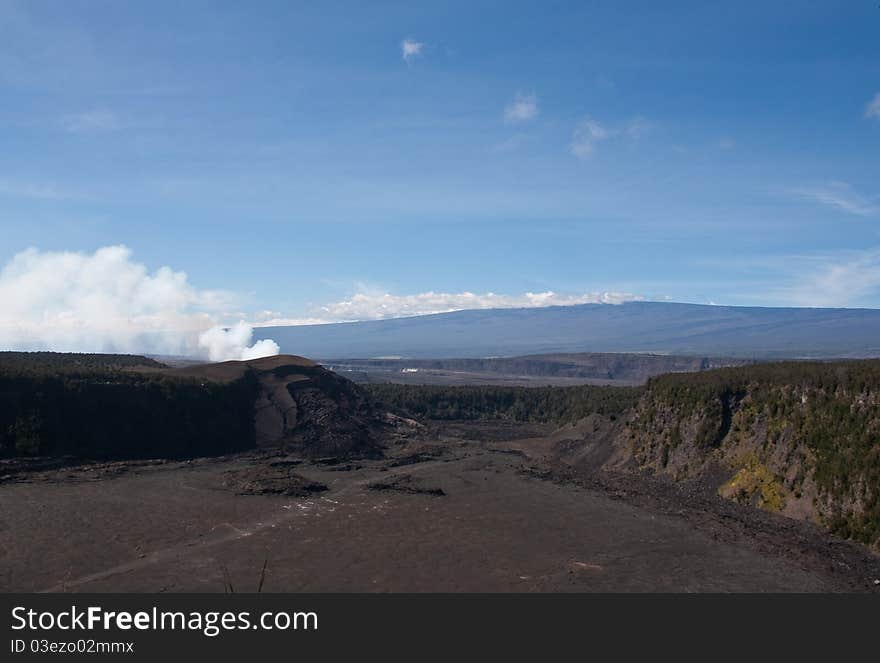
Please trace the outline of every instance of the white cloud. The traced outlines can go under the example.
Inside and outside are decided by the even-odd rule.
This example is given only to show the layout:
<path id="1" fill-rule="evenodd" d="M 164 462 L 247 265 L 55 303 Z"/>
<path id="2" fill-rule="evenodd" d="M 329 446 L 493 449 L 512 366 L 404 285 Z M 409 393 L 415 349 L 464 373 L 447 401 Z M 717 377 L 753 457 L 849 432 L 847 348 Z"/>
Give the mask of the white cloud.
<path id="1" fill-rule="evenodd" d="M 842 307 L 855 305 L 868 306 L 880 293 L 880 248 L 864 251 L 850 252 L 830 258 L 824 257 L 810 259 L 806 266 L 801 266 L 799 274 L 792 285 L 782 290 L 781 294 L 793 303 L 805 306 L 823 306 Z"/>
<path id="2" fill-rule="evenodd" d="M 346 322 L 337 320 L 329 320 L 324 318 L 314 317 L 288 317 L 283 316 L 253 323 L 252 327 L 257 328 L 279 326 L 299 326 L 314 325 L 333 324 L 337 322 Z"/>
<path id="3" fill-rule="evenodd" d="M 865 118 L 880 118 L 880 93 L 879 91 L 867 105 L 865 111 Z"/>
<path id="4" fill-rule="evenodd" d="M 0 195 L 14 197 L 28 198 L 40 200 L 92 200 L 91 196 L 84 193 L 59 187 L 53 183 L 35 182 L 5 179 L 0 179 Z"/>
<path id="5" fill-rule="evenodd" d="M 63 120 L 63 125 L 66 130 L 72 133 L 84 133 L 110 131 L 114 131 L 122 128 L 122 123 L 116 114 L 110 111 L 104 110 L 93 110 L 67 116 Z"/>
<path id="6" fill-rule="evenodd" d="M 587 159 L 593 156 L 599 143 L 613 139 L 628 139 L 634 143 L 638 141 L 653 128 L 652 123 L 643 116 L 637 115 L 625 124 L 610 128 L 590 117 L 586 117 L 575 127 L 569 149 L 572 155 L 580 159 Z"/>
<path id="7" fill-rule="evenodd" d="M 527 121 L 535 118 L 538 114 L 538 108 L 537 99 L 535 94 L 526 95 L 518 93 L 513 101 L 504 108 L 504 121 L 510 123 L 518 123 Z"/>
<path id="8" fill-rule="evenodd" d="M 652 127 L 651 123 L 645 118 L 641 116 L 636 116 L 630 121 L 626 127 L 625 132 L 628 137 L 634 140 L 638 140 L 649 131 Z"/>
<path id="9" fill-rule="evenodd" d="M 286 316 L 279 312 L 271 312 L 273 315 L 262 315 L 255 317 L 252 326 L 256 328 L 274 326 L 295 326 L 310 325 L 327 324 L 339 321 L 329 320 L 323 317 L 292 317 Z"/>
<path id="10" fill-rule="evenodd" d="M 522 133 L 517 133 L 491 147 L 493 152 L 502 153 L 506 153 L 513 152 L 519 149 L 529 141 L 529 136 Z"/>
<path id="11" fill-rule="evenodd" d="M 585 159 L 591 157 L 594 152 L 596 144 L 607 139 L 614 134 L 602 126 L 599 122 L 587 117 L 575 128 L 570 146 L 571 153 L 578 158 Z"/>
<path id="12" fill-rule="evenodd" d="M 858 193 L 848 184 L 844 182 L 830 182 L 822 185 L 797 188 L 790 190 L 791 193 L 801 198 L 821 203 L 851 214 L 862 216 L 873 216 L 880 215 L 880 201 L 866 197 Z"/>
<path id="13" fill-rule="evenodd" d="M 424 43 L 416 41 L 410 38 L 406 38 L 401 43 L 401 48 L 402 58 L 408 63 L 413 59 L 422 55 L 424 47 Z"/>
<path id="14" fill-rule="evenodd" d="M 133 261 L 131 252 L 126 246 L 107 246 L 92 253 L 24 251 L 14 256 L 0 271 L 0 349 L 141 353 L 181 355 L 195 355 L 212 348 L 199 343 L 199 337 L 218 325 L 233 295 L 223 291 L 199 290 L 190 285 L 185 273 L 163 266 L 152 273 L 142 264 Z M 236 327 L 232 341 L 223 346 L 239 352 L 240 356 L 225 356 L 226 360 L 243 358 L 257 352 L 268 352 L 273 349 L 264 343 L 249 347 L 241 341 L 245 330 Z M 221 333 L 214 331 L 207 339 L 216 339 Z"/>
<path id="15" fill-rule="evenodd" d="M 538 293 L 529 292 L 519 295 L 507 295 L 492 293 L 479 294 L 470 292 L 452 293 L 429 292 L 410 295 L 397 295 L 379 292 L 359 293 L 348 299 L 315 308 L 315 317 L 306 319 L 287 319 L 279 317 L 258 322 L 255 326 L 268 326 L 318 324 L 364 320 L 378 320 L 441 313 L 462 310 L 504 308 L 535 308 L 553 306 L 567 306 L 592 303 L 615 304 L 642 300 L 643 297 L 628 293 L 610 292 L 596 292 L 577 295 L 564 295 L 549 291 Z"/>

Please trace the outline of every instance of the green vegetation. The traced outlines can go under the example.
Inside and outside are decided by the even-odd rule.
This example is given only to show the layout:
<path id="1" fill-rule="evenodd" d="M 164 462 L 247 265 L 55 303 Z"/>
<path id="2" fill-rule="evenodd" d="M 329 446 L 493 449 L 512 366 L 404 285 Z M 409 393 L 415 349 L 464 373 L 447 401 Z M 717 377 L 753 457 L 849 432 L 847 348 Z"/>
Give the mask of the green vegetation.
<path id="1" fill-rule="evenodd" d="M 784 510 L 789 499 L 814 494 L 815 513 L 837 534 L 869 543 L 880 542 L 880 360 L 830 362 L 783 362 L 654 377 L 643 387 L 580 386 L 576 387 L 422 386 L 390 384 L 363 385 L 363 393 L 391 409 L 419 417 L 443 420 L 495 420 L 563 424 L 594 414 L 627 419 L 627 441 L 641 465 L 678 476 L 698 473 L 711 461 L 725 462 L 733 475 L 722 491 L 729 497 L 772 510 Z M 188 457 L 232 452 L 254 446 L 254 406 L 260 380 L 251 368 L 225 383 L 169 372 L 159 363 L 143 357 L 45 353 L 0 353 L 0 456 L 41 455 L 71 455 L 86 458 Z M 346 415 L 327 415 L 342 426 L 340 436 L 348 438 L 354 434 Z M 345 401 L 356 400 L 361 392 L 330 385 L 323 390 L 342 393 Z M 337 411 L 329 406 L 316 404 L 313 412 Z"/>
<path id="2" fill-rule="evenodd" d="M 103 354 L 73 353 L 60 353 L 59 352 L 0 352 L 0 375 L 42 375 L 63 373 L 86 374 L 105 371 L 115 371 L 128 368 L 140 367 L 149 368 L 164 368 L 165 365 L 152 359 L 135 355 Z"/>
<path id="3" fill-rule="evenodd" d="M 403 385 L 386 383 L 361 385 L 375 400 L 412 415 L 441 420 L 507 420 L 511 421 L 561 424 L 571 422 L 594 413 L 615 417 L 623 414 L 635 405 L 642 391 L 639 387 L 582 386 L 570 387 L 441 386 Z"/>
<path id="4" fill-rule="evenodd" d="M 790 450 L 802 444 L 808 450 L 806 467 L 788 489 L 797 494 L 806 475 L 810 475 L 818 488 L 821 516 L 830 529 L 843 536 L 870 543 L 880 539 L 880 360 L 827 362 L 789 362 L 720 369 L 703 373 L 663 375 L 649 380 L 645 400 L 630 426 L 646 436 L 669 424 L 659 413 L 673 413 L 678 424 L 691 419 L 700 422 L 693 445 L 710 449 L 722 444 L 731 428 L 736 439 L 758 437 L 758 430 L 767 430 L 760 438 L 763 448 L 757 450 L 767 459 L 776 446 L 784 443 Z M 758 460 L 741 468 L 734 480 L 737 485 L 750 484 L 749 493 L 758 489 L 767 508 L 779 509 L 783 502 L 775 492 L 787 467 L 776 467 L 776 475 Z"/>
<path id="5" fill-rule="evenodd" d="M 745 391 L 758 385 L 765 387 L 780 387 L 802 385 L 827 391 L 843 390 L 850 393 L 860 393 L 880 388 L 880 360 L 855 360 L 851 361 L 820 362 L 816 361 L 765 363 L 742 367 L 723 368 L 697 373 L 675 373 L 649 378 L 648 388 L 655 397 L 676 403 L 680 411 L 685 414 L 712 399 Z"/>
<path id="6" fill-rule="evenodd" d="M 726 496 L 774 511 L 784 510 L 789 497 L 801 497 L 808 477 L 816 486 L 815 514 L 836 534 L 868 543 L 880 541 L 880 360 L 772 363 L 653 377 L 644 388 L 598 387 L 456 387 L 377 384 L 364 387 L 375 399 L 411 415 L 437 419 L 502 420 L 564 424 L 593 413 L 626 417 L 632 440 L 636 440 L 646 462 L 657 471 L 666 471 L 674 456 L 678 461 L 669 472 L 699 472 L 710 459 L 728 461 L 734 474 L 722 491 Z"/>
<path id="7" fill-rule="evenodd" d="M 88 458 L 190 457 L 225 453 L 252 447 L 254 443 L 253 408 L 257 387 L 256 379 L 248 373 L 240 380 L 225 384 L 172 376 L 160 370 L 162 365 L 149 359 L 120 355 L 81 355 L 50 353 L 0 353 L 0 456 L 47 455 L 69 455 Z"/>

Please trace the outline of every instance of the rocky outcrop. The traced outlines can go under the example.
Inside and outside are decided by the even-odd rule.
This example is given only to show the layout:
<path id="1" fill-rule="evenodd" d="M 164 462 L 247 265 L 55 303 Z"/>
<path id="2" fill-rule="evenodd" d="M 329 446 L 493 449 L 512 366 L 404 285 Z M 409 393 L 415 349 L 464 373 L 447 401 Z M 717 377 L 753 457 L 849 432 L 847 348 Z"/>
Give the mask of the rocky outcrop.
<path id="1" fill-rule="evenodd" d="M 616 451 L 605 467 L 653 472 L 680 481 L 696 480 L 713 482 L 720 496 L 793 517 L 820 522 L 838 534 L 877 545 L 880 540 L 880 371 L 880 361 L 827 364 L 772 364 L 693 375 L 670 375 L 652 379 L 616 441 Z"/>
<path id="2" fill-rule="evenodd" d="M 371 401 L 355 384 L 307 359 L 291 355 L 281 355 L 242 362 L 227 362 L 188 367 L 177 372 L 182 375 L 202 376 L 215 380 L 237 380 L 246 375 L 254 376 L 260 388 L 254 406 L 255 441 L 258 447 L 279 447 L 310 456 L 373 457 L 381 456 L 380 436 L 385 423 L 380 414 L 374 411 Z"/>
<path id="3" fill-rule="evenodd" d="M 353 383 L 302 357 L 283 355 L 252 360 L 190 365 L 172 368 L 146 358 L 117 355 L 70 355 L 50 353 L 6 353 L 0 357 L 0 457 L 67 456 L 90 459 L 187 458 L 225 454 L 267 446 L 283 448 L 304 456 L 381 457 L 381 440 L 400 434 L 402 423 L 389 421 L 383 412 L 376 412 L 366 394 Z"/>

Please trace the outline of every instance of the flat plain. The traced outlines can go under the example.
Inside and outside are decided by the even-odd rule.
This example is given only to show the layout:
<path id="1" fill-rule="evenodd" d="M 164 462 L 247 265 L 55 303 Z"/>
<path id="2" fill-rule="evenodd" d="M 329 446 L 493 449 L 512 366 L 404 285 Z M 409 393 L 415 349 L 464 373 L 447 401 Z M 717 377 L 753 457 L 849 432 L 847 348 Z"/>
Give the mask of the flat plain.
<path id="1" fill-rule="evenodd" d="M 545 425 L 445 421 L 428 435 L 396 443 L 381 460 L 299 459 L 276 449 L 187 461 L 136 461 L 73 465 L 7 464 L 0 485 L 0 591 L 109 592 L 254 592 L 263 580 L 263 592 L 429 591 L 728 592 L 879 592 L 880 559 L 861 546 L 835 538 L 815 526 L 721 500 L 703 487 L 674 485 L 654 479 L 594 472 L 587 464 L 564 457 L 571 431 L 558 432 Z"/>

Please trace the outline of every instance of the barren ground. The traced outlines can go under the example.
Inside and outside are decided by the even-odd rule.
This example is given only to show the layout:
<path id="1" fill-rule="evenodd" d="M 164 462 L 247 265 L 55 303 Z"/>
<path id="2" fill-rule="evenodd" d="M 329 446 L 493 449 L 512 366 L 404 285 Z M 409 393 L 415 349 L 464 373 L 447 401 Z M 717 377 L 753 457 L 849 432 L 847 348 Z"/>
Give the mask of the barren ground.
<path id="1" fill-rule="evenodd" d="M 442 425 L 439 440 L 414 442 L 389 450 L 387 459 L 336 463 L 304 461 L 264 452 L 185 462 L 96 464 L 58 469 L 0 470 L 0 569 L 0 591 L 207 591 L 256 591 L 264 561 L 267 567 L 263 592 L 370 591 L 793 591 L 797 592 L 880 591 L 880 559 L 859 546 L 834 539 L 814 526 L 732 505 L 697 487 L 677 487 L 634 476 L 595 475 L 582 463 L 573 468 L 558 461 L 559 436 L 542 427 L 460 423 Z M 279 484 L 289 485 L 289 494 L 260 494 L 260 486 L 277 491 Z"/>

